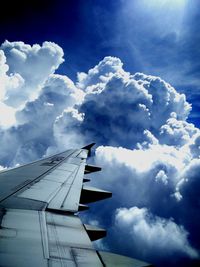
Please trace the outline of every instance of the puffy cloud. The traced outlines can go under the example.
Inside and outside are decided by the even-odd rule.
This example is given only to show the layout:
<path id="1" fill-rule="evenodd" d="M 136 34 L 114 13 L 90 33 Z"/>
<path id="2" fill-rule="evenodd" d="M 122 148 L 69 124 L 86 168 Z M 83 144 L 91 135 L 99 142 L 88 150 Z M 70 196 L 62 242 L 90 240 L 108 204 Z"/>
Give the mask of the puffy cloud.
<path id="1" fill-rule="evenodd" d="M 199 179 L 200 164 L 199 159 L 194 158 L 189 146 L 185 145 L 180 148 L 176 146 L 159 144 L 152 144 L 145 148 L 141 147 L 133 150 L 123 148 L 106 147 L 102 146 L 97 148 L 96 153 L 96 163 L 104 167 L 104 174 L 101 182 L 97 179 L 94 185 L 106 184 L 108 189 L 113 191 L 113 201 L 112 205 L 109 204 L 106 210 L 114 214 L 116 209 L 124 206 L 128 208 L 134 206 L 149 208 L 154 218 L 160 217 L 168 221 L 173 217 L 173 221 L 177 226 L 182 225 L 187 233 L 184 238 L 187 242 L 188 246 L 192 246 L 197 249 L 200 247 L 200 236 L 198 233 L 198 223 L 200 219 L 199 212 L 199 207 L 198 194 L 200 186 Z M 134 255 L 139 258 L 139 252 L 134 254 L 135 247 L 142 247 L 145 252 L 142 258 L 157 264 L 162 261 L 159 266 L 163 266 L 165 260 L 168 267 L 167 258 L 162 254 L 160 259 L 147 247 L 143 246 L 140 242 L 140 237 L 134 234 L 135 246 L 132 247 L 132 239 L 128 238 L 123 243 L 129 252 L 129 255 Z M 182 253 L 180 248 L 184 243 L 179 243 L 180 247 L 175 249 L 176 242 L 173 243 L 171 254 L 174 249 L 175 256 L 172 261 L 176 259 L 186 257 L 187 253 Z M 116 242 L 116 251 L 119 251 L 120 245 L 115 230 L 111 240 L 114 240 L 111 245 Z M 120 230 L 127 231 L 127 227 L 121 223 Z M 155 239 L 159 240 L 159 231 L 155 232 Z M 169 227 L 169 232 L 174 236 L 174 231 Z M 154 246 L 154 240 L 151 245 L 156 250 Z M 100 216 L 106 216 L 100 212 Z M 123 253 L 128 253 L 124 249 Z M 150 254 L 154 255 L 151 259 Z M 196 140 L 196 136 L 192 137 Z"/>
<path id="2" fill-rule="evenodd" d="M 16 122 L 15 114 L 15 110 L 11 107 L 8 106 L 1 102 L 0 103 L 0 124 L 2 128 L 7 128 L 15 124 Z"/>
<path id="3" fill-rule="evenodd" d="M 71 146 L 69 147 L 73 148 L 81 147 L 83 144 L 84 136 L 77 132 L 77 128 L 81 128 L 81 123 L 83 122 L 84 118 L 84 114 L 78 112 L 76 109 L 72 108 L 67 108 L 69 109 L 65 109 L 61 115 L 57 117 L 54 123 L 53 129 L 54 131 L 54 138 L 56 143 L 56 147 L 60 148 L 61 149 L 64 147 Z"/>
<path id="4" fill-rule="evenodd" d="M 194 125 L 182 120 L 177 120 L 177 118 L 176 117 L 172 117 L 167 120 L 166 124 L 162 125 L 160 129 L 160 142 L 171 145 L 178 146 L 183 146 L 183 145 L 188 143 L 193 136 L 199 131 L 198 129 L 194 127 Z"/>
<path id="5" fill-rule="evenodd" d="M 180 94 L 170 85 L 160 78 L 158 77 L 142 74 L 144 73 L 136 73 L 133 77 L 135 78 L 134 79 L 138 81 L 138 83 L 144 86 L 152 96 L 153 103 L 152 108 L 152 117 L 160 126 L 160 122 L 165 122 L 170 116 L 171 112 L 174 112 L 179 120 L 185 120 L 188 116 L 188 115 L 191 110 L 191 105 L 187 102 L 184 94 Z"/>
<path id="6" fill-rule="evenodd" d="M 82 102 L 84 97 L 84 93 L 74 85 L 74 84 L 67 76 L 54 74 L 55 69 L 63 62 L 63 50 L 57 45 L 50 42 L 44 42 L 42 46 L 38 45 L 31 46 L 20 42 L 11 42 L 6 41 L 1 47 L 0 68 L 0 73 L 2 82 L 1 86 L 4 91 L 1 98 L 0 107 L 1 114 L 0 117 L 0 124 L 1 163 L 7 166 L 25 162 L 36 159 L 47 153 L 47 149 L 52 146 L 51 152 L 56 151 L 54 137 L 54 124 L 56 120 L 62 113 L 66 109 Z"/>
<path id="7" fill-rule="evenodd" d="M 143 142 L 147 137 L 147 131 L 157 138 L 160 138 L 160 127 L 166 124 L 168 119 L 175 115 L 178 121 L 186 119 L 192 107 L 187 103 L 183 94 L 177 93 L 175 89 L 158 77 L 149 76 L 139 73 L 132 75 L 124 71 L 122 62 L 118 59 L 110 57 L 106 57 L 96 66 L 87 73 L 82 73 L 78 75 L 78 79 L 77 86 L 86 92 L 84 102 L 77 109 L 79 112 L 84 114 L 84 119 L 81 125 L 81 130 L 77 123 L 78 132 L 85 136 L 86 143 L 89 138 L 96 140 L 100 144 L 105 144 L 115 146 L 120 145 L 124 147 L 134 148 L 139 143 Z M 75 126 L 76 118 L 72 124 Z M 87 138 L 87 133 L 90 137 Z"/>
<path id="8" fill-rule="evenodd" d="M 67 108 L 72 107 L 73 105 L 82 101 L 84 95 L 80 90 L 75 87 L 72 81 L 68 78 L 64 76 L 54 74 L 50 75 L 48 79 L 44 85 L 37 99 L 27 102 L 24 108 L 16 113 L 16 117 L 19 124 L 20 124 L 17 129 L 21 129 L 22 132 L 28 132 L 28 135 L 23 137 L 24 141 L 22 146 L 18 150 L 15 157 L 15 163 L 22 163 L 27 159 L 32 160 L 39 157 L 44 154 L 51 152 L 54 152 L 59 149 L 64 150 L 63 145 L 62 147 L 56 146 L 56 138 L 61 138 L 56 133 L 55 125 L 57 125 L 63 112 Z M 27 153 L 27 149 L 32 152 Z M 33 155 L 29 158 L 28 155 Z"/>
<path id="9" fill-rule="evenodd" d="M 200 159 L 195 158 L 187 165 L 182 174 L 182 178 L 179 182 L 176 187 L 176 196 L 179 202 L 179 212 L 177 212 L 176 220 L 183 224 L 186 228 L 190 234 L 191 240 L 194 245 L 198 248 L 200 247 L 200 235 L 198 229 L 198 223 L 200 219 L 199 209 L 200 209 L 199 195 L 200 183 L 200 175 L 199 177 L 200 169 Z"/>
<path id="10" fill-rule="evenodd" d="M 68 77 L 55 74 L 51 74 L 48 78 L 41 90 L 38 98 L 32 101 L 27 102 L 25 106 L 22 110 L 18 111 L 16 115 L 18 123 L 22 124 L 23 123 L 32 121 L 37 124 L 38 122 L 39 124 L 43 123 L 43 129 L 47 123 L 48 125 L 50 119 L 53 124 L 58 115 L 60 115 L 66 107 L 72 107 L 73 105 L 81 102 L 84 96 L 81 90 L 77 89 L 72 81 Z M 51 127 L 52 130 L 52 124 Z"/>
<path id="11" fill-rule="evenodd" d="M 194 135 L 193 138 L 192 137 L 189 143 L 188 142 L 189 148 L 190 149 L 192 156 L 193 154 L 193 158 L 199 158 L 200 156 L 200 133 L 198 129 L 197 134 Z"/>
<path id="12" fill-rule="evenodd" d="M 101 161 L 107 164 L 115 165 L 119 164 L 124 166 L 139 173 L 150 172 L 154 168 L 158 167 L 159 165 L 161 169 L 164 166 L 168 166 L 168 170 L 169 169 L 180 171 L 184 168 L 186 163 L 190 160 L 189 154 L 184 154 L 181 150 L 177 150 L 176 147 L 164 145 L 156 144 L 151 146 L 147 149 L 134 149 L 132 150 L 120 147 L 99 146 L 96 150 L 96 160 Z"/>
<path id="13" fill-rule="evenodd" d="M 4 168 L 4 167 L 0 165 L 0 171 L 6 170 L 6 168 Z"/>
<path id="14" fill-rule="evenodd" d="M 183 176 L 181 175 L 190 160 L 190 157 L 182 152 L 171 146 L 161 145 L 152 145 L 147 149 L 136 149 L 132 150 L 123 148 L 103 147 L 103 146 L 97 148 L 96 153 L 96 164 L 101 165 L 103 168 L 104 174 L 100 181 L 96 179 L 95 185 L 105 184 L 109 190 L 113 191 L 113 207 L 110 208 L 114 214 L 114 209 L 122 205 L 128 207 L 136 205 L 148 208 L 157 215 L 168 218 L 181 214 L 175 211 L 179 208 L 180 204 L 174 194 L 178 192 L 181 194 L 177 188 L 178 183 L 182 180 Z"/>
<path id="15" fill-rule="evenodd" d="M 152 214 L 145 208 L 132 207 L 128 209 L 124 208 L 117 209 L 115 217 L 116 223 L 117 231 L 122 231 L 124 239 L 128 240 L 129 248 L 133 253 L 139 257 L 143 257 L 147 258 L 152 261 L 159 261 L 163 262 L 167 260 L 173 262 L 174 258 L 178 256 L 188 256 L 191 258 L 198 258 L 198 253 L 195 249 L 191 247 L 188 241 L 188 233 L 183 226 L 179 226 L 171 219 L 167 219 L 161 218 Z M 118 243 L 122 241 L 119 235 Z"/>
<path id="16" fill-rule="evenodd" d="M 6 58 L 3 51 L 0 50 L 0 77 L 1 81 L 0 85 L 1 85 L 0 95 L 0 99 L 2 99 L 3 95 L 4 97 L 6 82 L 7 82 L 7 78 L 6 74 L 9 68 L 7 64 L 6 63 Z"/>
<path id="17" fill-rule="evenodd" d="M 13 42 L 5 41 L 1 46 L 1 51 L 3 51 L 5 55 L 7 64 L 9 67 L 7 71 L 7 74 L 10 80 L 6 86 L 6 90 L 4 98 L 4 102 L 8 105 L 15 107 L 18 107 L 23 104 L 28 100 L 34 97 L 36 97 L 38 92 L 43 84 L 48 78 L 48 76 L 54 72 L 63 61 L 63 50 L 59 46 L 54 43 L 50 42 L 44 42 L 41 46 L 37 44 L 31 46 L 26 44 L 22 42 Z"/>
<path id="18" fill-rule="evenodd" d="M 103 90 L 104 86 L 104 85 L 115 73 L 119 73 L 126 76 L 127 74 L 123 69 L 123 64 L 119 58 L 111 57 L 106 57 L 101 61 L 100 61 L 98 65 L 97 65 L 93 68 L 89 70 L 87 74 L 82 72 L 78 74 L 78 79 L 77 86 L 85 91 L 94 93 Z"/>

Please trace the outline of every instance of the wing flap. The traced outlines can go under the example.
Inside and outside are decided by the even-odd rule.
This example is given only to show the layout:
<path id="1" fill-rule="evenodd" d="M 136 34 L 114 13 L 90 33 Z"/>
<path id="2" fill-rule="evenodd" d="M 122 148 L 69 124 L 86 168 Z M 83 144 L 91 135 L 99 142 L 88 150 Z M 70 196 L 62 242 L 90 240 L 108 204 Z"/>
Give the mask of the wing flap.
<path id="1" fill-rule="evenodd" d="M 75 261 L 78 267 L 103 267 L 103 266 L 96 252 L 96 251 L 90 249 L 74 248 L 73 247 L 72 251 Z"/>
<path id="2" fill-rule="evenodd" d="M 77 212 L 79 209 L 80 196 L 82 187 L 83 179 L 85 164 L 85 160 L 81 159 L 79 159 L 79 167 L 76 167 L 78 168 L 74 170 L 73 175 L 71 175 L 70 180 L 68 180 L 63 184 L 61 189 L 54 197 L 50 202 L 48 205 L 48 208 L 55 209 L 60 209 L 67 210 L 71 212 Z"/>
<path id="3" fill-rule="evenodd" d="M 132 258 L 116 254 L 108 252 L 100 251 L 98 251 L 98 253 L 101 259 L 104 264 L 104 266 L 109 267 L 125 267 L 123 266 L 130 267 L 152 267 L 154 266 L 149 264 L 149 263 Z"/>

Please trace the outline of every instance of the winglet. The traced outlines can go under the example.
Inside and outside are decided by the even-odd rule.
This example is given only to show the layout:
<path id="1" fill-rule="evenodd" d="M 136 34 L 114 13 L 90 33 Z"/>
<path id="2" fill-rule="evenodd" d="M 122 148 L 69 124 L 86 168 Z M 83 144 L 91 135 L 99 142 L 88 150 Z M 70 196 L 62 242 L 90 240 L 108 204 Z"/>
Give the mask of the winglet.
<path id="1" fill-rule="evenodd" d="M 95 144 L 96 143 L 92 143 L 86 146 L 81 148 L 82 149 L 88 150 L 88 156 L 92 155 L 91 154 L 91 149 Z"/>

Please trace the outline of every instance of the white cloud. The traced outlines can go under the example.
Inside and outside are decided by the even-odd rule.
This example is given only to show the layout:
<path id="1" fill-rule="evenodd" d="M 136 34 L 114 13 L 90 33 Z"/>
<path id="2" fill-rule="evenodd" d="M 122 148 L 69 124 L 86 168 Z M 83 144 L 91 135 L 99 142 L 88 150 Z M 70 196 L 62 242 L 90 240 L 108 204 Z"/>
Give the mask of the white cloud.
<path id="1" fill-rule="evenodd" d="M 167 219 L 161 218 L 152 214 L 145 208 L 132 207 L 128 209 L 124 208 L 117 209 L 115 218 L 116 222 L 117 230 L 123 232 L 124 237 L 132 247 L 133 253 L 145 256 L 145 257 L 153 260 L 156 258 L 162 261 L 172 258 L 170 261 L 173 261 L 173 258 L 176 254 L 188 256 L 192 258 L 198 258 L 198 253 L 195 249 L 191 247 L 188 241 L 188 233 L 183 226 L 179 226 L 171 219 Z"/>
<path id="2" fill-rule="evenodd" d="M 0 165 L 0 171 L 1 171 L 8 169 L 4 167 Z"/>
<path id="3" fill-rule="evenodd" d="M 84 93 L 74 85 L 74 83 L 66 76 L 53 73 L 63 61 L 63 53 L 62 48 L 55 44 L 50 42 L 44 42 L 41 46 L 37 44 L 32 46 L 19 42 L 9 42 L 7 41 L 2 44 L 0 52 L 0 75 L 1 83 L 0 116 L 0 131 L 1 139 L 0 139 L 2 163 L 6 165 L 13 165 L 36 159 L 45 154 L 48 147 L 55 147 L 53 128 L 56 118 L 60 116 L 65 109 L 81 103 L 84 97 Z M 12 149 L 7 146 L 12 144 Z"/>
<path id="4" fill-rule="evenodd" d="M 195 134 L 199 132 L 199 131 L 194 125 L 187 122 L 185 121 L 175 119 L 177 118 L 172 117 L 167 120 L 166 124 L 162 125 L 160 129 L 160 140 L 162 143 L 180 147 L 188 143 Z"/>
<path id="5" fill-rule="evenodd" d="M 11 84 L 8 82 L 4 98 L 4 102 L 8 105 L 12 106 L 16 108 L 24 104 L 28 100 L 36 96 L 44 82 L 48 79 L 49 75 L 53 73 L 63 61 L 63 50 L 59 46 L 54 43 L 50 42 L 44 42 L 41 46 L 37 44 L 31 46 L 26 44 L 22 42 L 13 42 L 5 41 L 1 46 L 1 50 L 5 53 L 6 61 L 9 67 L 7 74 L 10 80 L 12 80 Z M 13 86 L 13 82 L 16 84 Z"/>
<path id="6" fill-rule="evenodd" d="M 61 114 L 66 107 L 71 107 L 75 104 L 79 103 L 83 100 L 84 94 L 78 89 L 77 89 L 73 83 L 68 77 L 56 74 L 51 74 L 46 81 L 41 89 L 40 93 L 37 99 L 27 102 L 24 108 L 16 113 L 17 121 L 21 124 L 27 122 L 33 121 L 39 124 L 43 123 L 43 127 L 51 121 L 51 124 L 53 124 L 57 116 Z"/>
<path id="7" fill-rule="evenodd" d="M 198 129 L 197 133 L 198 134 L 196 134 L 192 137 L 188 143 L 188 145 L 192 155 L 193 155 L 194 158 L 199 158 L 200 156 L 200 133 Z"/>
<path id="8" fill-rule="evenodd" d="M 95 139 L 97 143 L 118 146 L 133 148 L 139 143 L 144 142 L 151 137 L 155 137 L 153 143 L 157 139 L 161 140 L 161 133 L 164 140 L 164 128 L 160 131 L 160 127 L 170 122 L 168 120 L 176 117 L 177 123 L 181 124 L 187 117 L 192 107 L 187 103 L 183 94 L 179 94 L 173 87 L 158 77 L 137 73 L 133 75 L 123 70 L 123 64 L 119 59 L 111 57 L 106 57 L 97 65 L 86 73 L 82 73 L 78 75 L 78 79 L 77 86 L 87 93 L 86 94 L 83 104 L 77 107 L 78 111 L 85 114 L 84 119 L 81 125 L 81 129 L 76 129 L 84 135 L 89 134 L 89 138 L 86 137 L 86 143 L 88 139 Z M 184 141 L 189 135 L 190 128 L 187 124 L 182 126 L 185 132 L 180 132 L 179 135 Z M 174 120 L 168 127 L 174 125 Z M 76 122 L 76 119 L 74 119 L 73 126 Z"/>
<path id="9" fill-rule="evenodd" d="M 160 170 L 157 174 L 155 178 L 155 180 L 159 182 L 160 181 L 162 181 L 166 186 L 168 183 L 168 179 L 169 179 L 165 172 L 166 171 Z"/>
<path id="10" fill-rule="evenodd" d="M 113 201 L 113 207 L 109 208 L 114 210 L 119 205 L 124 205 L 128 207 L 131 205 L 144 206 L 154 211 L 154 214 L 168 218 L 172 216 L 179 217 L 185 220 L 180 214 L 183 208 L 177 199 L 177 195 L 179 192 L 181 198 L 182 194 L 178 185 L 185 175 L 184 173 L 186 168 L 190 162 L 192 157 L 188 152 L 184 153 L 172 146 L 154 144 L 144 149 L 141 148 L 132 150 L 119 147 L 119 148 L 101 146 L 97 148 L 95 160 L 97 164 L 103 167 L 103 177 L 95 180 L 95 185 L 99 186 L 102 184 L 106 185 L 107 189 L 113 191 L 114 198 Z"/>
<path id="11" fill-rule="evenodd" d="M 108 147 L 101 146 L 96 149 L 97 161 L 102 161 L 106 164 L 117 165 L 123 165 L 128 168 L 134 170 L 138 173 L 142 173 L 151 171 L 155 167 L 160 165 L 164 166 L 168 166 L 168 168 L 171 168 L 180 172 L 184 168 L 186 163 L 191 159 L 188 154 L 185 155 L 181 150 L 177 150 L 174 146 L 161 145 L 157 144 L 156 145 L 152 145 L 147 149 L 136 149 L 132 150 L 120 147 L 119 148 L 106 146 Z"/>
<path id="12" fill-rule="evenodd" d="M 96 88 L 98 88 L 103 90 L 104 85 L 111 77 L 117 73 L 122 74 L 120 75 L 126 76 L 127 74 L 123 69 L 123 64 L 119 58 L 112 57 L 108 56 L 110 57 L 106 57 L 101 61 L 100 61 L 98 65 L 97 65 L 93 68 L 89 70 L 87 74 L 82 72 L 78 74 L 78 79 L 77 86 L 85 91 L 94 93 L 96 92 Z"/>
<path id="13" fill-rule="evenodd" d="M 65 109 L 61 115 L 57 117 L 55 121 L 53 126 L 54 134 L 54 138 L 56 143 L 56 147 L 59 149 L 63 149 L 64 147 L 69 148 L 67 147 L 75 148 L 83 146 L 83 144 L 84 136 L 77 132 L 77 128 L 81 128 L 81 124 L 84 119 L 84 114 L 78 112 L 76 109 L 72 108 L 67 108 L 69 109 Z"/>
<path id="14" fill-rule="evenodd" d="M 6 74 L 9 68 L 7 64 L 6 63 L 6 58 L 3 51 L 0 50 L 0 99 L 2 99 L 5 93 L 5 87 L 7 82 L 7 78 Z"/>
<path id="15" fill-rule="evenodd" d="M 0 103 L 0 124 L 2 128 L 9 128 L 11 126 L 16 124 L 15 112 L 15 108 L 14 110 L 13 108 L 8 106 L 1 102 Z"/>

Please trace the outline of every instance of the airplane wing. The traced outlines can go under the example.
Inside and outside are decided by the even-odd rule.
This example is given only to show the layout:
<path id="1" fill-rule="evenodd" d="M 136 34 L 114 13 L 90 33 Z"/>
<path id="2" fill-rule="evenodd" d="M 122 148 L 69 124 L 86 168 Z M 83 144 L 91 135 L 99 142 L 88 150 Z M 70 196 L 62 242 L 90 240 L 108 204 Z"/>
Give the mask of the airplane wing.
<path id="1" fill-rule="evenodd" d="M 7 266 L 22 267 L 26 266 L 72 267 L 121 266 L 149 266 L 147 263 L 106 252 L 96 251 L 90 242 L 106 236 L 106 231 L 93 226 L 85 225 L 82 223 L 78 215 L 81 211 L 88 209 L 87 203 L 97 201 L 112 196 L 110 192 L 86 186 L 85 183 L 89 180 L 84 175 L 101 170 L 99 167 L 88 165 L 86 162 L 87 157 L 90 153 L 91 147 L 95 144 L 91 144 L 81 149 L 72 149 L 56 155 L 16 168 L 0 172 L 0 266 Z"/>

